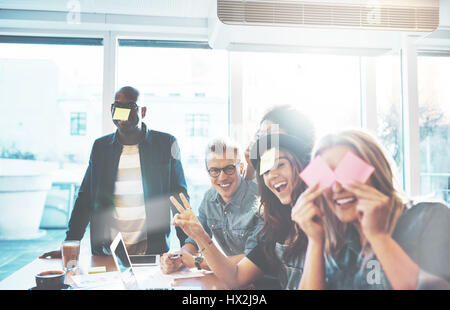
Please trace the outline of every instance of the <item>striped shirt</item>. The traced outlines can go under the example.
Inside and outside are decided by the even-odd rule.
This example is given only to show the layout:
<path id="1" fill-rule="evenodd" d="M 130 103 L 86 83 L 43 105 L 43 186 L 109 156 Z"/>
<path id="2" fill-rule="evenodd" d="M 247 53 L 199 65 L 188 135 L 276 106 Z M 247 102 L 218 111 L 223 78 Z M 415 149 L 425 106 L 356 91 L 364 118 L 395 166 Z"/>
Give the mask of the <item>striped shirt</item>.
<path id="1" fill-rule="evenodd" d="M 117 178 L 115 183 L 114 200 L 114 210 L 112 230 L 113 239 L 117 233 L 121 233 L 129 254 L 145 254 L 147 246 L 146 216 L 140 163 L 139 150 L 138 145 L 124 145 L 119 162 Z"/>

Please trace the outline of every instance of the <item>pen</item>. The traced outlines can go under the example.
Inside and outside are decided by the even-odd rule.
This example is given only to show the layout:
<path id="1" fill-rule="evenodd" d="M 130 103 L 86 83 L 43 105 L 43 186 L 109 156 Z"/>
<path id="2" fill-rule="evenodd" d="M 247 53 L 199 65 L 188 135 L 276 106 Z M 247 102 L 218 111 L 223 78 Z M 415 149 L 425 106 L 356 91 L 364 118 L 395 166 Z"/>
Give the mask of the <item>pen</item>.
<path id="1" fill-rule="evenodd" d="M 174 260 L 179 258 L 182 257 L 182 254 L 176 254 L 170 257 L 169 258 L 169 259 Z"/>

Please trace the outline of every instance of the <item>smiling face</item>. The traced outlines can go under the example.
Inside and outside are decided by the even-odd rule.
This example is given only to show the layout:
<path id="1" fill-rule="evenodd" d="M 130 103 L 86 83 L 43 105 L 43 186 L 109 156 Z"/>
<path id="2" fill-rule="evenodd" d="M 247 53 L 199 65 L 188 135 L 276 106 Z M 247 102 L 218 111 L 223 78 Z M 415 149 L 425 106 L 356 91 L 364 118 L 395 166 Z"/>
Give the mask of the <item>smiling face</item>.
<path id="1" fill-rule="evenodd" d="M 219 169 L 224 168 L 228 166 L 235 165 L 235 168 L 232 170 L 230 169 L 231 174 L 229 176 L 224 170 L 220 170 L 219 175 L 215 177 L 210 176 L 210 180 L 213 187 L 219 194 L 221 196 L 225 203 L 229 203 L 239 187 L 241 182 L 239 172 L 239 158 L 224 158 L 224 156 L 220 154 L 212 153 L 208 154 L 206 162 L 208 170 L 213 169 Z"/>
<path id="2" fill-rule="evenodd" d="M 294 167 L 291 165 L 294 161 L 292 156 L 288 153 L 280 150 L 277 158 L 276 158 L 274 167 L 270 170 L 263 174 L 264 183 L 269 190 L 279 199 L 282 204 L 287 205 L 292 204 L 292 194 L 294 189 L 296 185 L 296 180 L 294 171 Z"/>
<path id="3" fill-rule="evenodd" d="M 352 222 L 358 219 L 358 214 L 357 210 L 358 200 L 355 194 L 344 189 L 340 183 L 336 181 L 331 186 L 331 187 L 325 190 L 324 194 L 328 205 L 334 214 L 338 217 L 341 222 L 348 223 Z M 320 154 L 333 171 L 334 171 L 348 151 L 354 152 L 354 150 L 347 146 L 337 145 L 324 151 Z M 370 180 L 365 183 L 370 184 Z"/>

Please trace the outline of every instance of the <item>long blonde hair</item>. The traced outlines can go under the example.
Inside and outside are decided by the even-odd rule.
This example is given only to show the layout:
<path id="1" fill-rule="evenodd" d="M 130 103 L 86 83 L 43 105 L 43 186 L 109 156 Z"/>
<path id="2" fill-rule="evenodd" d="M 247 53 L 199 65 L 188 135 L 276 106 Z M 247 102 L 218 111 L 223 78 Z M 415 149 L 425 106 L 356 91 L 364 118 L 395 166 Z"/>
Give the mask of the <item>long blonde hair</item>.
<path id="1" fill-rule="evenodd" d="M 376 169 L 370 178 L 373 186 L 382 193 L 391 198 L 389 203 L 390 215 L 385 227 L 390 234 L 392 234 L 399 218 L 405 209 L 406 197 L 398 188 L 391 166 L 394 161 L 389 161 L 383 148 L 372 135 L 360 130 L 346 130 L 339 133 L 325 136 L 318 141 L 313 151 L 313 157 L 319 155 L 329 148 L 336 146 L 345 146 L 349 147 L 361 158 Z M 345 234 L 348 224 L 342 223 L 334 214 L 327 204 L 324 198 L 321 196 L 321 208 L 325 215 L 324 223 L 325 235 L 325 254 L 334 256 L 341 250 L 345 242 Z"/>

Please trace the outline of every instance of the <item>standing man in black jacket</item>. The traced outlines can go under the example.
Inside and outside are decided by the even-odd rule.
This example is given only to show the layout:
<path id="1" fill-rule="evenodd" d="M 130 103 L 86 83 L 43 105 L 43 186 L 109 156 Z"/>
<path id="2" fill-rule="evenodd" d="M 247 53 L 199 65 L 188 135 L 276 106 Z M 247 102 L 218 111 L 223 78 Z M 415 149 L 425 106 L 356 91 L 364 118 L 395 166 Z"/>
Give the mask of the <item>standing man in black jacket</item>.
<path id="1" fill-rule="evenodd" d="M 81 240 L 89 223 L 90 227 L 91 251 L 93 255 L 110 255 L 109 245 L 117 233 L 121 232 L 129 254 L 158 254 L 167 252 L 169 248 L 170 220 L 170 210 L 177 212 L 169 202 L 169 196 L 179 192 L 187 193 L 187 187 L 175 137 L 168 134 L 148 129 L 142 120 L 146 113 L 146 107 L 139 107 L 137 104 L 139 93 L 135 88 L 127 86 L 120 89 L 115 95 L 115 101 L 111 107 L 113 121 L 117 128 L 116 132 L 100 138 L 95 141 L 92 149 L 88 167 L 78 193 L 66 233 L 66 240 Z M 40 258 L 50 257 L 54 258 L 61 257 L 60 250 L 44 253 Z M 187 236 L 181 229 L 175 228 L 182 247 Z M 119 116 L 119 112 L 126 113 Z"/>

